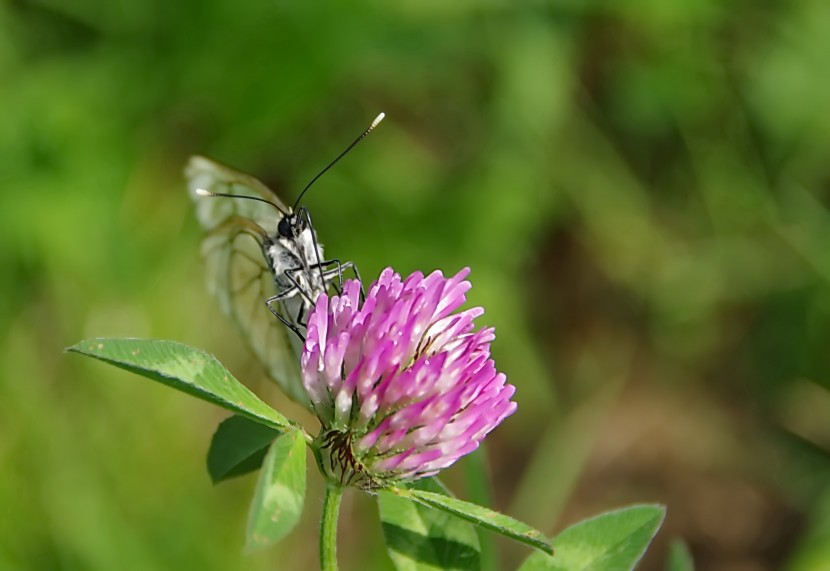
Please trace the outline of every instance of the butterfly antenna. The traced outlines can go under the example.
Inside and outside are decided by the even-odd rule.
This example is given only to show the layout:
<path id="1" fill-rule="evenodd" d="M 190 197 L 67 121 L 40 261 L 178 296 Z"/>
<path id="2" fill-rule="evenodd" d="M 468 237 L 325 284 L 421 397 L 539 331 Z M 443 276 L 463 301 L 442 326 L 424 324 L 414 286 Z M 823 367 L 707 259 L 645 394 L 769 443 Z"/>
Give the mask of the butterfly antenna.
<path id="1" fill-rule="evenodd" d="M 271 206 L 278 210 L 283 216 L 287 216 L 289 214 L 286 212 L 275 203 L 263 198 L 258 197 L 223 193 L 214 193 L 201 188 L 195 189 L 195 193 L 200 196 L 211 197 L 225 197 L 230 198 L 252 200 L 262 202 Z"/>
<path id="2" fill-rule="evenodd" d="M 342 152 L 313 178 L 300 193 L 293 207 L 295 211 L 303 196 L 310 187 L 325 173 L 349 152 L 375 128 L 385 117 L 385 113 L 381 112 L 373 121 L 369 127 L 359 136 Z"/>

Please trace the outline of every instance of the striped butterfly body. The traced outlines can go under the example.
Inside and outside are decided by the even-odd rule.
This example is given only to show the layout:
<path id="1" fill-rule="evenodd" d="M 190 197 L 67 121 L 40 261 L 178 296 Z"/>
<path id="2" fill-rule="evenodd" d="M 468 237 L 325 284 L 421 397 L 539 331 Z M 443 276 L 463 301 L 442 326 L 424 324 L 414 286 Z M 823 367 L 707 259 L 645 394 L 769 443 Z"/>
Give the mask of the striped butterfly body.
<path id="1" fill-rule="evenodd" d="M 294 401 L 307 403 L 299 371 L 299 357 L 303 345 L 307 315 L 319 295 L 332 290 L 337 294 L 342 284 L 344 270 L 350 269 L 359 277 L 353 263 L 326 259 L 306 208 L 297 206 L 304 192 L 325 172 L 376 126 L 383 117 L 382 113 L 364 133 L 312 180 L 301 193 L 294 207 L 288 207 L 265 185 L 255 178 L 201 156 L 191 157 L 185 170 L 189 193 L 195 204 L 197 217 L 206 232 L 201 251 L 205 260 L 209 290 L 219 302 L 222 309 L 232 320 L 255 355 L 265 367 L 268 374 Z"/>

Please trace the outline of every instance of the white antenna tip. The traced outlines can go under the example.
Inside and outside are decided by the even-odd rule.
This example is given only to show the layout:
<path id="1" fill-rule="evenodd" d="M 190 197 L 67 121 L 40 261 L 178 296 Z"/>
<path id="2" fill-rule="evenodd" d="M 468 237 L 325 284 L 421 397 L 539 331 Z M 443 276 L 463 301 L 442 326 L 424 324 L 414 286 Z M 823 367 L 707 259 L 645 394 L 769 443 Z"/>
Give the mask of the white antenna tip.
<path id="1" fill-rule="evenodd" d="M 195 193 L 200 196 L 208 196 L 212 193 L 206 190 L 201 188 L 197 188 L 196 190 L 195 188 Z"/>
<path id="2" fill-rule="evenodd" d="M 385 116 L 385 112 L 381 112 L 374 120 L 371 125 L 370 129 L 372 129 L 376 127 L 384 118 Z"/>

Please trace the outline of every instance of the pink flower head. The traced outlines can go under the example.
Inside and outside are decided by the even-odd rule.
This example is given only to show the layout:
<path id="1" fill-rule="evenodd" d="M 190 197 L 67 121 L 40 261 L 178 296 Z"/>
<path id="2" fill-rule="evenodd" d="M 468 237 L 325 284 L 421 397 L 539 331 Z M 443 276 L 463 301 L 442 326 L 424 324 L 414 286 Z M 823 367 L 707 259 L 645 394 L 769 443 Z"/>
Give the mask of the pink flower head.
<path id="1" fill-rule="evenodd" d="M 474 331 L 474 319 L 484 312 L 478 307 L 458 312 L 470 287 L 467 268 L 448 279 L 438 270 L 426 277 L 418 271 L 404 280 L 389 267 L 371 287 L 364 302 L 360 303 L 360 281 L 347 280 L 341 296 L 320 295 L 308 320 L 307 337 L 302 357 L 303 382 L 314 410 L 323 425 L 317 440 L 320 467 L 331 480 L 371 490 L 399 480 L 411 480 L 435 474 L 477 448 L 481 440 L 517 408 L 510 399 L 515 390 L 496 369 L 490 355 L 490 342 L 495 338 L 492 327 Z"/>

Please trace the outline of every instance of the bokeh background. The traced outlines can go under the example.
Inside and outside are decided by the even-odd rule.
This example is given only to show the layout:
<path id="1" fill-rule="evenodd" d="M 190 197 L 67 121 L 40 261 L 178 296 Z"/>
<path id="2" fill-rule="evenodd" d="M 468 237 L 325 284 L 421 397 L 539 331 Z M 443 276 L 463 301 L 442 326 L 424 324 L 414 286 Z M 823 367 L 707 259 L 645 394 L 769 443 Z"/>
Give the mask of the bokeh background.
<path id="1" fill-rule="evenodd" d="M 472 268 L 472 303 L 486 306 L 485 323 L 497 326 L 496 361 L 518 388 L 519 411 L 494 433 L 486 451 L 452 468 L 446 478 L 459 496 L 483 500 L 552 534 L 583 517 L 637 501 L 659 501 L 669 506 L 666 523 L 641 570 L 663 569 L 669 540 L 683 537 L 701 570 L 830 570 L 830 211 L 830 4 L 824 0 L 771 1 L 659 0 L 607 1 L 410 0 L 390 2 L 8 0 L 0 4 L 0 562 L 2 570 L 315 569 L 321 485 L 313 476 L 303 523 L 281 546 L 252 556 L 241 554 L 252 476 L 212 487 L 203 460 L 221 410 L 103 365 L 61 352 L 64 347 L 89 336 L 148 336 L 178 340 L 209 350 L 280 409 L 314 424 L 272 389 L 204 288 L 197 228 L 180 173 L 188 155 L 202 153 L 257 175 L 288 200 L 381 110 L 388 118 L 373 135 L 320 181 L 306 201 L 329 252 L 356 262 L 367 277 L 389 264 L 400 271 Z M 343 569 L 389 569 L 373 499 L 353 492 L 344 504 L 340 541 Z M 499 542 L 498 568 L 513 569 L 528 551 Z M 487 464 L 491 492 L 469 483 L 468 472 Z"/>

